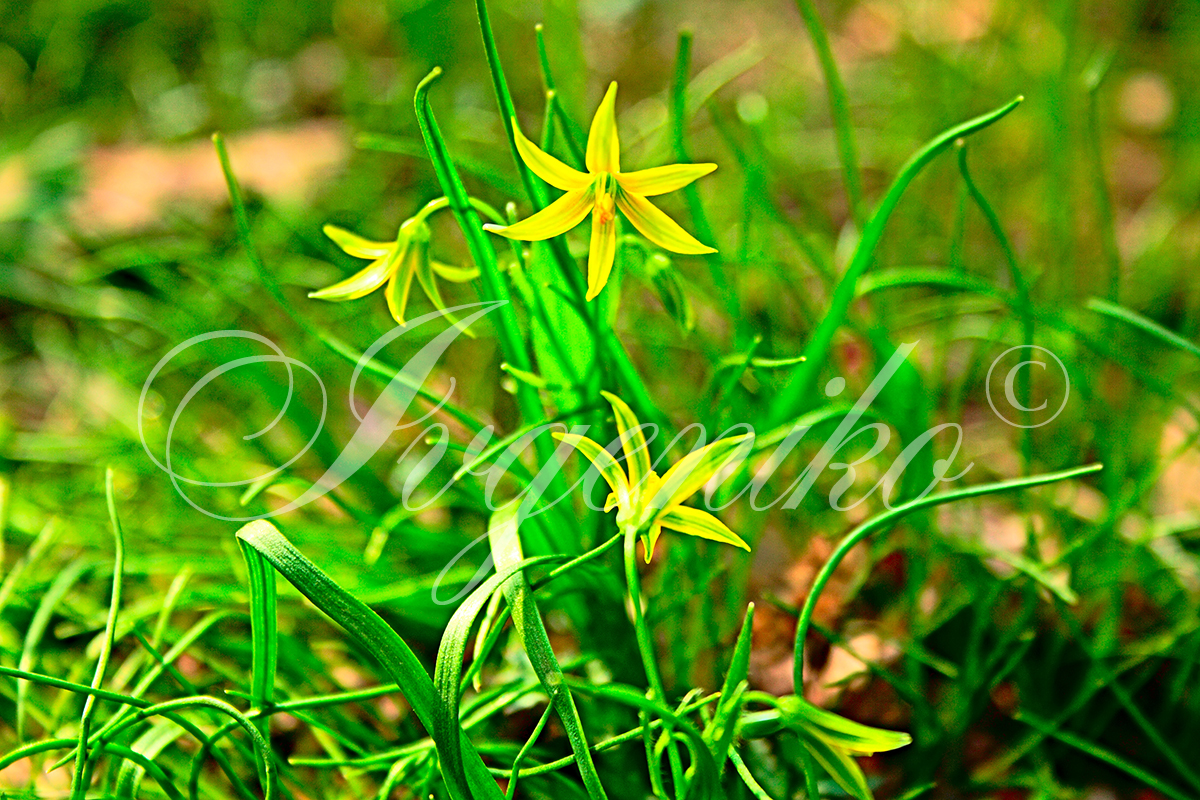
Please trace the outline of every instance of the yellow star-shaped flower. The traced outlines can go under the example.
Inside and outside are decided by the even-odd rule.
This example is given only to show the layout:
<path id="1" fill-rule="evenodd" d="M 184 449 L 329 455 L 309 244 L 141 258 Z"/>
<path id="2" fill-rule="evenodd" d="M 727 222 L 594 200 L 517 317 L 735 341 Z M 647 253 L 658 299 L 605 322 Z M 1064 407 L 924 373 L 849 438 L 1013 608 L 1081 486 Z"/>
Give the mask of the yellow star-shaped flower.
<path id="1" fill-rule="evenodd" d="M 575 434 L 553 433 L 554 438 L 571 445 L 591 461 L 611 489 L 604 511 L 618 508 L 617 523 L 623 529 L 631 527 L 641 535 L 647 564 L 651 560 L 655 546 L 663 528 L 736 546 L 749 551 L 750 546 L 715 516 L 700 509 L 683 506 L 683 501 L 703 487 L 715 475 L 736 457 L 741 446 L 752 434 L 747 434 L 721 439 L 686 455 L 660 476 L 653 470 L 641 425 L 628 405 L 613 394 L 601 392 L 612 405 L 628 472 L 624 470 L 609 451 L 588 437 Z"/>
<path id="2" fill-rule="evenodd" d="M 703 254 L 717 251 L 698 241 L 645 198 L 677 190 L 716 169 L 716 164 L 677 164 L 624 173 L 620 172 L 618 135 L 615 118 L 615 99 L 617 84 L 612 82 L 593 119 L 586 149 L 586 172 L 575 170 L 540 149 L 524 136 L 513 119 L 515 145 L 522 159 L 533 172 L 549 184 L 566 192 L 544 209 L 510 226 L 485 224 L 484 229 L 512 239 L 538 242 L 557 236 L 576 226 L 591 212 L 593 217 L 588 264 L 588 289 L 586 299 L 590 301 L 598 295 L 606 283 L 614 261 L 616 249 L 616 209 L 620 211 L 644 237 L 664 249 L 683 254 Z"/>
<path id="3" fill-rule="evenodd" d="M 435 276 L 451 282 L 464 283 L 479 276 L 478 270 L 451 266 L 431 259 L 429 253 L 431 234 L 427 219 L 430 214 L 448 207 L 448 201 L 443 197 L 430 202 L 415 215 L 401 225 L 396 240 L 389 242 L 372 241 L 333 225 L 326 225 L 323 230 L 342 250 L 353 257 L 372 260 L 369 265 L 349 278 L 322 289 L 309 292 L 308 297 L 333 301 L 353 300 L 366 296 L 386 284 L 385 297 L 391 314 L 397 324 L 403 325 L 412 282 L 414 276 L 436 308 L 444 312 L 446 307 L 436 284 Z M 446 311 L 446 318 L 452 323 L 458 320 Z M 473 337 L 469 330 L 463 330 L 467 335 Z"/>

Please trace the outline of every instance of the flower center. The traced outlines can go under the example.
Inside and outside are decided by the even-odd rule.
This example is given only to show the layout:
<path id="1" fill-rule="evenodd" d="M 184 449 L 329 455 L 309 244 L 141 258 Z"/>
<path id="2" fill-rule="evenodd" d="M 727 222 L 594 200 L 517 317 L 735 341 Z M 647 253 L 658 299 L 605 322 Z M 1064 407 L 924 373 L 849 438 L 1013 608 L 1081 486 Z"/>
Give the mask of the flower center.
<path id="1" fill-rule="evenodd" d="M 615 201 L 613 190 L 615 182 L 612 177 L 611 173 L 603 172 L 598 175 L 596 182 L 596 190 L 594 210 L 596 221 L 603 226 L 610 223 L 615 219 Z"/>

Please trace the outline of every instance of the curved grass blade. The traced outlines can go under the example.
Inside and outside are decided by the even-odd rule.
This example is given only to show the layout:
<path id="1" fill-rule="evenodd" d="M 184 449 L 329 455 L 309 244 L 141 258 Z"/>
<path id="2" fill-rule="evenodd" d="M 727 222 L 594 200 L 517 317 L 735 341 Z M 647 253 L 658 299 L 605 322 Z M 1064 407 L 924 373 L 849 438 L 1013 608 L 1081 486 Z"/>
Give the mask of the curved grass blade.
<path id="1" fill-rule="evenodd" d="M 469 742 L 462 730 L 459 719 L 459 704 L 463 659 L 468 639 L 477 617 L 504 581 L 526 567 L 566 559 L 562 556 L 551 555 L 526 559 L 500 569 L 471 592 L 458 608 L 444 630 L 436 660 L 434 678 L 429 688 L 437 694 L 430 701 L 432 727 L 426 726 L 437 743 L 443 772 L 449 782 L 471 784 L 466 770 L 470 763 Z M 494 788 L 496 782 L 489 777 Z"/>
<path id="2" fill-rule="evenodd" d="M 566 732 L 588 795 L 593 800 L 603 800 L 607 797 L 595 768 L 580 718 L 560 665 L 555 655 L 531 589 L 522 572 L 518 571 L 500 585 L 510 609 L 516 631 L 544 688 Z M 520 563 L 522 559 L 518 529 L 522 506 L 521 501 L 513 501 L 497 510 L 490 521 L 488 535 L 493 557 L 498 571 Z"/>
<path id="3" fill-rule="evenodd" d="M 755 800 L 774 800 L 757 781 L 750 772 L 744 761 L 736 750 L 731 750 L 730 754 L 730 758 L 734 765 L 737 773 Z"/>
<path id="4" fill-rule="evenodd" d="M 875 532 L 888 529 L 910 513 L 954 501 L 1004 492 L 1030 488 L 1099 472 L 1104 467 L 1100 464 L 1093 464 L 1057 472 L 980 485 L 915 499 L 868 519 L 849 532 L 838 545 L 816 576 L 799 616 L 794 647 L 794 686 L 803 687 L 804 644 L 818 598 L 838 565 L 855 545 Z"/>
<path id="5" fill-rule="evenodd" d="M 104 742 L 98 745 L 102 751 L 128 760 L 136 764 L 154 778 L 170 800 L 185 800 L 175 787 L 171 780 L 162 769 L 151 759 L 131 748 L 114 742 Z M 31 743 L 6 754 L 0 761 L 0 769 L 17 760 L 53 750 L 73 748 L 77 745 L 77 739 L 60 738 Z"/>
<path id="6" fill-rule="evenodd" d="M 125 551 L 123 533 L 115 504 L 113 488 L 114 472 L 110 466 L 106 471 L 105 483 L 107 507 L 114 539 L 115 550 L 110 605 L 101 648 L 91 685 L 95 690 L 103 683 L 115 638 L 115 630 L 121 602 Z M 90 694 L 85 700 L 80 722 L 77 751 L 72 779 L 71 796 L 73 800 L 83 797 L 90 782 L 89 778 L 87 746 L 92 714 L 94 710 L 95 696 Z"/>
<path id="7" fill-rule="evenodd" d="M 887 222 L 907 187 L 926 165 L 958 139 L 982 130 L 1005 116 L 1019 105 L 1023 98 L 1019 97 L 1001 107 L 942 132 L 914 154 L 902 168 L 867 223 L 849 265 L 834 291 L 829 310 L 817 328 L 803 354 L 807 360 L 798 365 L 787 385 L 782 389 L 773 401 L 769 418 L 775 426 L 800 412 L 814 394 L 816 383 L 835 333 L 845 319 L 855 295 L 858 280 L 870 264 Z"/>
<path id="8" fill-rule="evenodd" d="M 1105 316 L 1119 320 L 1156 338 L 1169 345 L 1200 359 L 1200 346 L 1140 314 L 1115 303 L 1094 296 L 1085 303 L 1088 309 Z"/>
<path id="9" fill-rule="evenodd" d="M 256 707 L 265 708 L 272 704 L 278 652 L 276 587 L 275 571 L 261 554 L 244 540 L 238 539 L 246 566 L 249 585 L 252 646 L 251 701 Z M 264 716 L 255 723 L 265 737 L 270 738 L 269 716 Z"/>
<path id="10" fill-rule="evenodd" d="M 163 719 L 156 723 L 130 746 L 131 750 L 142 755 L 152 763 L 166 747 L 172 744 L 186 732 L 170 719 Z M 141 763 L 131 760 L 121 766 L 118 776 L 115 793 L 118 798 L 136 798 L 139 790 L 142 778 L 146 773 L 146 767 Z"/>
<path id="11" fill-rule="evenodd" d="M 717 779 L 716 765 L 701 734 L 690 721 L 668 706 L 648 697 L 631 686 L 615 683 L 596 686 L 568 679 L 568 683 L 578 692 L 609 700 L 657 715 L 667 724 L 683 734 L 687 741 L 695 772 L 695 778 L 688 790 L 687 797 L 710 798 L 722 798 L 724 794 Z"/>
<path id="12" fill-rule="evenodd" d="M 1026 723 L 1036 730 L 1119 770 L 1144 783 L 1173 800 L 1191 800 L 1194 796 L 1180 790 L 1125 758 L 1089 740 L 1064 730 L 1035 714 L 1026 711 L 1022 711 L 1015 716 L 1016 720 Z"/>
<path id="13" fill-rule="evenodd" d="M 450 745 L 442 736 L 444 729 L 439 718 L 445 712 L 432 681 L 417 657 L 399 635 L 371 609 L 343 589 L 303 555 L 269 522 L 259 520 L 246 525 L 236 535 L 256 550 L 297 589 L 352 635 L 379 660 L 398 685 L 424 727 L 433 735 L 439 754 L 450 752 Z M 454 750 L 462 752 L 463 776 L 459 776 L 442 767 L 451 796 L 459 800 L 501 799 L 503 795 L 464 733 L 459 729 L 448 734 L 454 737 Z"/>
<path id="14" fill-rule="evenodd" d="M 48 626 L 54 610 L 66 594 L 93 564 L 90 560 L 80 558 L 73 561 L 60 571 L 42 598 L 27 628 L 20 658 L 18 664 L 18 670 L 24 672 L 32 671 L 38 648 Z M 16 709 L 16 729 L 18 741 L 23 741 L 28 687 L 26 682 L 18 683 Z"/>

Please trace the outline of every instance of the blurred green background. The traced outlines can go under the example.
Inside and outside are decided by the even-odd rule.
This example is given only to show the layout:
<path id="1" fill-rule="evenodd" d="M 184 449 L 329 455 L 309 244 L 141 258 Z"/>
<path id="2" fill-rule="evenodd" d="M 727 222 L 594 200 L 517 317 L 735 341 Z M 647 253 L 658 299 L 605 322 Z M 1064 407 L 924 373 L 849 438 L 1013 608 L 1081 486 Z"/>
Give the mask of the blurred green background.
<path id="1" fill-rule="evenodd" d="M 1018 316 L 996 296 L 879 280 L 855 303 L 822 374 L 863 390 L 881 359 L 879 341 L 917 342 L 918 389 L 883 417 L 962 423 L 971 482 L 1104 461 L 1099 479 L 1022 498 L 949 507 L 856 552 L 820 607 L 808 697 L 868 723 L 912 731 L 913 746 L 866 762 L 884 797 L 1152 797 L 1200 795 L 1192 756 L 1200 746 L 1200 519 L 1196 352 L 1087 306 L 1102 296 L 1189 341 L 1200 338 L 1200 6 L 1195 1 L 1018 3 L 1004 0 L 818 3 L 848 94 L 868 205 L 877 202 L 906 158 L 935 133 L 1023 94 L 1026 102 L 967 145 L 974 179 L 996 210 L 1037 306 L 1036 340 L 1068 363 L 1074 394 L 1062 416 L 1024 439 L 987 408 L 986 366 L 1021 335 Z M 127 615 L 170 642 L 208 610 L 245 608 L 245 576 L 230 524 L 191 509 L 147 458 L 138 437 L 138 397 L 147 374 L 167 350 L 191 336 L 223 328 L 258 331 L 313 368 L 330 391 L 327 429 L 283 481 L 239 505 L 239 489 L 196 494 L 201 505 L 233 517 L 273 507 L 319 475 L 355 430 L 345 399 L 353 365 L 298 324 L 265 290 L 238 243 L 211 132 L 222 131 L 249 197 L 254 242 L 287 299 L 312 325 L 361 351 L 394 325 L 379 295 L 336 306 L 304 298 L 357 266 L 320 234 L 329 221 L 382 241 L 439 190 L 413 115 L 413 87 L 435 65 L 446 71 L 430 97 L 471 194 L 528 214 L 492 91 L 473 3 L 370 0 L 296 3 L 35 1 L 0 5 L 0 467 L 4 481 L 0 661 L 86 683 L 107 609 L 110 549 L 102 474 L 113 464 L 128 543 Z M 693 32 L 687 130 L 689 155 L 721 166 L 697 186 L 736 298 L 734 314 L 699 257 L 673 259 L 696 322 L 686 331 L 666 310 L 654 284 L 631 273 L 610 284 L 613 325 L 658 406 L 677 426 L 759 419 L 788 370 L 756 367 L 727 387 L 719 361 L 762 336 L 757 355 L 788 359 L 804 349 L 856 242 L 820 65 L 796 7 L 788 2 L 545 2 L 493 4 L 492 24 L 523 130 L 541 130 L 545 100 L 533 26 L 542 23 L 562 105 L 584 130 L 607 83 L 616 79 L 624 164 L 636 169 L 673 161 L 668 97 L 681 29 Z M 750 683 L 772 692 L 791 692 L 792 615 L 835 538 L 862 517 L 834 512 L 816 495 L 795 511 L 729 511 L 730 524 L 756 546 L 753 558 L 716 560 L 716 548 L 677 542 L 650 575 L 669 684 L 713 687 L 748 600 L 759 601 Z M 432 578 L 485 524 L 476 489 L 461 489 L 416 517 L 396 510 L 416 429 L 398 435 L 343 494 L 283 518 L 282 527 L 309 556 L 378 609 L 427 656 L 450 614 L 429 601 Z M 176 434 L 176 456 L 196 478 L 243 480 L 287 459 L 312 432 L 321 391 L 302 375 L 286 425 L 259 441 L 241 439 L 274 417 L 287 384 L 280 368 L 233 375 L 199 400 Z M 966 193 L 952 152 L 919 176 L 891 219 L 872 270 L 948 270 L 1014 289 L 1001 247 Z M 282 590 L 283 686 L 299 695 L 378 684 L 369 659 L 293 591 Z M 389 699 L 285 723 L 276 738 L 282 755 L 332 757 L 413 737 L 416 724 Z M 436 377 L 440 390 L 456 379 L 455 401 L 505 434 L 522 423 L 487 326 L 477 340 L 456 342 Z M 224 619 L 178 667 L 189 682 L 215 692 L 240 685 L 248 651 L 248 623 Z M 208 368 L 251 349 L 206 350 L 169 369 L 147 401 L 146 437 L 159 448 L 178 397 Z M 297 797 L 370 797 L 382 775 L 327 766 L 295 766 L 288 781 Z M 65 693 L 34 688 L 23 735 L 69 730 L 78 707 Z M 60 796 L 71 777 L 23 760 L 0 772 L 0 789 Z M 776 798 L 799 792 L 786 750 L 764 750 L 755 769 Z M 446 214 L 436 220 L 434 252 L 450 264 L 470 261 L 460 233 Z M 0 752 L 17 746 L 16 681 L 0 680 Z M 644 760 L 611 756 L 612 795 L 639 796 Z M 152 657 L 127 636 L 116 681 L 129 681 Z M 536 719 L 515 710 L 494 735 L 522 742 Z M 674 194 L 662 206 L 694 232 L 692 210 Z M 80 571 L 47 609 L 42 599 L 75 564 Z M 579 636 L 562 624 L 555 645 L 579 654 Z M 474 302 L 469 286 L 442 286 L 449 301 Z M 401 364 L 416 346 L 402 342 L 386 360 Z M 794 457 L 782 474 L 790 483 L 806 461 Z M 596 710 L 598 731 L 623 729 Z M 1075 604 L 1047 590 L 1070 586 Z M 566 754 L 559 729 L 547 747 Z"/>

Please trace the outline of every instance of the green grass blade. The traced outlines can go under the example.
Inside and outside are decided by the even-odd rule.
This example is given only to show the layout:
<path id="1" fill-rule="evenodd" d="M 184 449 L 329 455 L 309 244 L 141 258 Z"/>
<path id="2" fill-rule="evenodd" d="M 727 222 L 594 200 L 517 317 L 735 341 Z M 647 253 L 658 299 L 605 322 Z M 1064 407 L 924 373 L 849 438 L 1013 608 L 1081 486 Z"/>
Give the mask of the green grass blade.
<path id="1" fill-rule="evenodd" d="M 692 796 L 722 798 L 724 794 L 717 779 L 716 765 L 700 731 L 687 719 L 665 704 L 650 698 L 633 687 L 622 684 L 612 683 L 598 686 L 584 683 L 568 678 L 567 682 L 578 692 L 625 705 L 660 717 L 664 723 L 684 735 L 692 758 L 695 777 L 691 788 Z"/>
<path id="2" fill-rule="evenodd" d="M 23 672 L 32 671 L 38 648 L 49 624 L 52 614 L 65 595 L 93 564 L 90 560 L 79 558 L 70 563 L 58 573 L 39 603 L 26 631 L 20 658 L 18 662 L 18 669 Z M 23 740 L 28 688 L 28 684 L 23 682 L 18 685 L 16 709 L 16 722 L 17 740 Z"/>
<path id="3" fill-rule="evenodd" d="M 170 719 L 162 719 L 154 724 L 131 745 L 130 749 L 152 762 L 167 747 L 176 741 L 186 732 Z M 132 800 L 137 797 L 142 777 L 146 774 L 146 767 L 142 764 L 131 760 L 122 765 L 117 780 L 115 793 L 117 797 Z"/>
<path id="4" fill-rule="evenodd" d="M 685 126 L 688 118 L 687 107 L 687 91 L 691 60 L 692 32 L 680 31 L 670 97 L 671 142 L 674 157 L 678 162 L 690 163 L 691 159 L 685 141 Z M 731 285 L 725 274 L 724 260 L 718 251 L 704 255 L 711 277 L 731 317 L 740 320 L 739 307 L 735 286 Z M 698 238 L 708 246 L 716 247 L 715 234 L 705 211 L 695 184 L 690 184 L 682 189 Z"/>
<path id="5" fill-rule="evenodd" d="M 803 354 L 807 359 L 797 367 L 788 383 L 773 400 L 770 417 L 773 426 L 798 413 L 811 402 L 820 372 L 826 362 L 826 357 L 835 333 L 844 321 L 855 296 L 857 282 L 870 264 L 887 222 L 906 189 L 927 164 L 957 140 L 986 128 L 1015 109 L 1024 98 L 1018 97 L 1001 107 L 942 132 L 917 151 L 902 168 L 867 223 L 848 266 L 834 291 L 829 310 L 817 328 Z"/>
<path id="6" fill-rule="evenodd" d="M 92 688 L 99 688 L 103 683 L 115 638 L 115 630 L 121 603 L 125 554 L 123 533 L 116 507 L 113 487 L 114 473 L 110 466 L 106 471 L 105 484 L 107 505 L 114 541 L 115 550 L 110 605 L 99 656 L 91 684 Z M 95 701 L 95 695 L 88 695 L 85 699 L 80 722 L 77 751 L 72 779 L 71 796 L 73 800 L 83 797 L 89 784 L 87 743 Z"/>
<path id="7" fill-rule="evenodd" d="M 1035 487 L 1099 472 L 1103 467 L 1098 463 L 1057 472 L 974 486 L 912 500 L 868 519 L 849 532 L 840 542 L 815 578 L 798 620 L 794 649 L 794 686 L 803 687 L 804 643 L 818 598 L 838 565 L 855 545 L 875 532 L 888 529 L 904 517 L 916 511 L 955 501 Z"/>
<path id="8" fill-rule="evenodd" d="M 750 772 L 744 761 L 736 750 L 730 750 L 730 758 L 734 765 L 738 775 L 755 800 L 774 800 L 757 781 Z"/>
<path id="9" fill-rule="evenodd" d="M 797 7 L 811 38 L 824 78 L 833 125 L 852 219 L 861 231 L 864 224 L 865 205 L 856 145 L 849 110 L 848 96 L 830 47 L 827 34 L 818 12 L 812 0 L 796 0 Z"/>
<path id="10" fill-rule="evenodd" d="M 1057 740 L 1121 771 L 1142 782 L 1173 800 L 1194 800 L 1194 796 L 1184 792 L 1121 756 L 1085 738 L 1061 729 L 1039 716 L 1023 710 L 1014 717 L 1019 721 L 1026 723 L 1043 734 Z"/>
<path id="11" fill-rule="evenodd" d="M 705 733 L 719 773 L 723 770 L 725 760 L 731 752 L 736 730 L 737 715 L 741 707 L 741 694 L 745 690 L 748 674 L 755 605 L 751 602 L 747 608 L 742 625 L 725 678 L 715 714 Z"/>
<path id="12" fill-rule="evenodd" d="M 607 797 L 591 757 L 586 735 L 571 693 L 565 682 L 563 671 L 555 655 L 533 594 L 522 572 L 518 571 L 500 585 L 510 608 L 516 630 L 535 670 L 566 732 L 588 795 L 593 800 L 603 800 Z M 522 561 L 518 528 L 522 502 L 514 501 L 495 511 L 489 524 L 488 536 L 497 570 L 506 569 Z"/>
<path id="13" fill-rule="evenodd" d="M 458 608 L 444 630 L 436 659 L 434 678 L 430 688 L 436 692 L 436 699 L 431 699 L 430 707 L 433 711 L 431 733 L 439 745 L 438 750 L 448 782 L 471 784 L 472 779 L 466 772 L 470 759 L 466 749 L 469 745 L 459 721 L 459 703 L 463 658 L 474 623 L 494 593 L 499 590 L 503 582 L 526 567 L 566 559 L 562 556 L 542 556 L 520 561 L 499 570 L 473 590 Z"/>
<path id="14" fill-rule="evenodd" d="M 492 29 L 486 0 L 476 0 L 475 4 L 485 52 L 494 90 L 499 107 L 507 143 L 523 184 L 529 197 L 538 209 L 544 208 L 548 201 L 544 186 L 523 161 L 516 149 L 512 120 L 516 114 Z"/>
<path id="15" fill-rule="evenodd" d="M 268 707 L 273 701 L 278 651 L 276 584 L 275 571 L 261 554 L 244 540 L 238 539 L 247 570 L 249 590 L 252 648 L 251 697 L 254 706 L 261 708 Z M 270 738 L 269 717 L 264 716 L 255 723 L 265 737 Z"/>
<path id="16" fill-rule="evenodd" d="M 4 611 L 26 571 L 39 560 L 53 542 L 58 530 L 57 521 L 53 517 L 40 531 L 34 541 L 22 557 L 18 559 L 0 585 L 0 614 Z"/>
<path id="17" fill-rule="evenodd" d="M 400 687 L 424 727 L 433 734 L 440 754 L 450 752 L 451 745 L 441 736 L 445 729 L 440 720 L 446 712 L 432 681 L 417 657 L 399 635 L 371 609 L 343 589 L 303 555 L 270 523 L 261 520 L 246 525 L 238 531 L 238 537 L 255 549 L 298 590 L 357 639 L 376 657 Z M 458 800 L 489 798 L 499 800 L 504 796 L 460 728 L 449 735 L 454 737 L 453 750 L 461 751 L 466 785 L 451 772 L 445 773 L 451 795 Z"/>
<path id="18" fill-rule="evenodd" d="M 135 763 L 153 777 L 170 800 L 184 800 L 183 795 L 178 792 L 169 776 L 151 759 L 131 748 L 114 742 L 103 742 L 97 746 L 103 751 Z M 0 770 L 15 761 L 45 752 L 77 746 L 77 739 L 60 738 L 31 743 L 17 749 L 0 758 Z"/>
<path id="19" fill-rule="evenodd" d="M 1108 317 L 1119 320 L 1156 338 L 1168 345 L 1200 359 L 1200 346 L 1136 312 L 1112 302 L 1092 296 L 1085 304 L 1088 309 Z"/>

